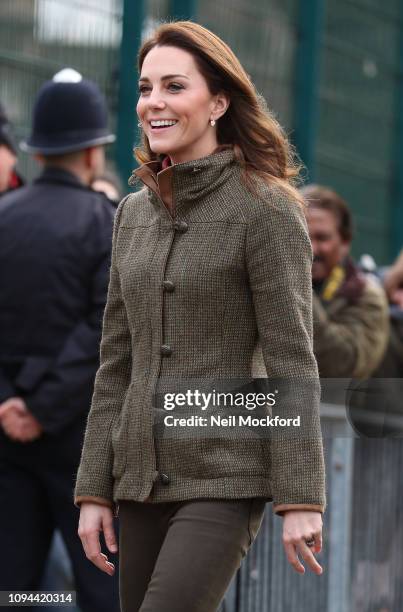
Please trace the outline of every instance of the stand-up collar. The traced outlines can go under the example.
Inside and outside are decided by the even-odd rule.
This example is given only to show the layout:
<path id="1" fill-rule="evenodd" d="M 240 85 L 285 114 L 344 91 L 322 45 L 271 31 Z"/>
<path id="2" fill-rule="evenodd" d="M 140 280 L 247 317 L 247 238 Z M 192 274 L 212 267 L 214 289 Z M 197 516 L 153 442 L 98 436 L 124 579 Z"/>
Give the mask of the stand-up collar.
<path id="1" fill-rule="evenodd" d="M 147 186 L 161 199 L 173 215 L 185 204 L 203 197 L 218 187 L 227 177 L 235 158 L 233 147 L 215 152 L 208 156 L 199 159 L 169 166 L 162 170 L 162 163 L 158 161 L 147 162 L 134 171 L 129 181 L 129 185 L 133 185 L 139 180 Z"/>

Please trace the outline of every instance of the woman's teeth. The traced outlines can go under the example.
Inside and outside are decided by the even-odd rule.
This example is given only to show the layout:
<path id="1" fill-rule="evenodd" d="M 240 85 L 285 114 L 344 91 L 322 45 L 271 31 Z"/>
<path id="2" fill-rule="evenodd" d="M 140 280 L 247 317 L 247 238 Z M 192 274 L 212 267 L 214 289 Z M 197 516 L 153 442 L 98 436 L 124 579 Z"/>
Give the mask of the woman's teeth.
<path id="1" fill-rule="evenodd" d="M 151 121 L 150 123 L 152 128 L 169 127 L 174 125 L 178 122 L 175 120 L 160 120 L 156 121 Z"/>

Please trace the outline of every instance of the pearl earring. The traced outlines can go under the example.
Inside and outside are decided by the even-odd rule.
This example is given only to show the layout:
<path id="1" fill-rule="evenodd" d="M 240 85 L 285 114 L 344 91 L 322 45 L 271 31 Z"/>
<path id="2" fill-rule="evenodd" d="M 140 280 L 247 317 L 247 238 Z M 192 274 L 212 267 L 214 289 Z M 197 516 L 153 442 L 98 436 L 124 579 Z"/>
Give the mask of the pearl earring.
<path id="1" fill-rule="evenodd" d="M 138 122 L 138 127 L 141 128 L 142 127 L 142 123 L 140 122 Z"/>
<path id="2" fill-rule="evenodd" d="M 213 119 L 210 120 L 210 124 L 213 128 L 214 127 L 216 123 L 217 122 Z"/>

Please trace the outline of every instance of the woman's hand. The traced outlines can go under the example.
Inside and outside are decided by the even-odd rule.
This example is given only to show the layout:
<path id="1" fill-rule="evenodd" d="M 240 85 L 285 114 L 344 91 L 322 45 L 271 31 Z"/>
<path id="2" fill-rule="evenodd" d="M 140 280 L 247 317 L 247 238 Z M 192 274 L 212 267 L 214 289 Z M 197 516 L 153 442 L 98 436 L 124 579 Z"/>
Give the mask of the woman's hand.
<path id="1" fill-rule="evenodd" d="M 288 561 L 298 573 L 305 574 L 305 569 L 298 557 L 298 552 L 313 572 L 319 575 L 324 571 L 316 560 L 313 553 L 319 553 L 322 548 L 322 517 L 321 513 L 316 511 L 294 510 L 289 510 L 284 513 L 283 522 L 283 543 Z M 305 542 L 311 540 L 312 538 L 315 542 L 313 546 L 309 547 Z"/>
<path id="2" fill-rule="evenodd" d="M 82 502 L 80 508 L 80 516 L 78 534 L 80 538 L 87 558 L 101 570 L 112 576 L 115 571 L 115 567 L 113 563 L 109 562 L 107 556 L 101 552 L 99 533 L 103 530 L 105 542 L 110 553 L 117 553 L 118 549 L 113 524 L 113 514 L 112 509 L 107 506 L 89 502 Z"/>

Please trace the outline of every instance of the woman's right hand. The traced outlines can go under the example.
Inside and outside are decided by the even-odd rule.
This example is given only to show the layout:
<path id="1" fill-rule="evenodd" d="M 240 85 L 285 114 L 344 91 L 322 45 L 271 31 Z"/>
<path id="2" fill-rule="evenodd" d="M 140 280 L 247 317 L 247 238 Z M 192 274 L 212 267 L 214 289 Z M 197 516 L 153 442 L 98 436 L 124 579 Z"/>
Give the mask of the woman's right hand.
<path id="1" fill-rule="evenodd" d="M 111 553 L 117 553 L 118 549 L 113 524 L 113 513 L 111 508 L 107 506 L 89 502 L 82 502 L 80 506 L 80 515 L 78 533 L 80 538 L 87 558 L 101 570 L 112 576 L 115 571 L 115 567 L 113 563 L 109 562 L 107 556 L 101 552 L 99 533 L 103 530 L 106 546 Z"/>

